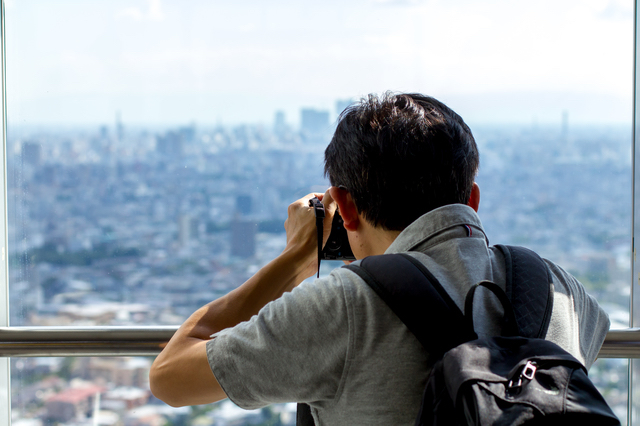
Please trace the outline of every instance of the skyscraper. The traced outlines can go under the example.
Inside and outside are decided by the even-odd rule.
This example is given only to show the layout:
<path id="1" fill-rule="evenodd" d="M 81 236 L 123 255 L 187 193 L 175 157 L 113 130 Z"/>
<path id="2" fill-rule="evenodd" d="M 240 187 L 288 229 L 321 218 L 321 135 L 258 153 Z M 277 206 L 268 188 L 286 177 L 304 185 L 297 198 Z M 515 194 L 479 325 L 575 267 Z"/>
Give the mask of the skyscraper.
<path id="1" fill-rule="evenodd" d="M 34 165 L 39 165 L 41 158 L 41 154 L 42 148 L 41 144 L 34 141 L 27 141 L 23 142 L 21 148 L 22 160 L 26 163 Z"/>
<path id="2" fill-rule="evenodd" d="M 231 255 L 236 257 L 245 258 L 254 256 L 256 249 L 255 238 L 257 230 L 257 225 L 255 221 L 239 218 L 241 217 L 237 217 L 232 221 L 231 232 Z"/>
<path id="3" fill-rule="evenodd" d="M 237 257 L 246 258 L 254 256 L 256 248 L 255 239 L 257 228 L 257 222 L 248 217 L 252 211 L 252 199 L 250 195 L 237 195 L 236 200 L 235 213 L 231 228 L 231 255 Z"/>
<path id="4" fill-rule="evenodd" d="M 170 131 L 165 134 L 157 136 L 156 141 L 156 150 L 158 153 L 170 158 L 178 158 L 182 157 L 183 153 L 183 142 L 184 138 L 182 133 L 173 131 Z"/>
<path id="5" fill-rule="evenodd" d="M 322 136 L 330 131 L 329 124 L 329 112 L 324 110 L 319 110 L 308 108 L 301 109 L 301 133 L 306 137 L 312 140 Z"/>
<path id="6" fill-rule="evenodd" d="M 335 105 L 336 111 L 335 111 L 337 115 L 339 115 L 349 106 L 353 103 L 353 99 L 338 99 L 340 100 L 336 100 Z"/>
<path id="7" fill-rule="evenodd" d="M 285 115 L 284 111 L 280 110 L 279 110 L 275 112 L 274 123 L 274 133 L 278 135 L 282 135 L 286 130 L 287 128 Z"/>
<path id="8" fill-rule="evenodd" d="M 118 142 L 121 142 L 124 138 L 124 125 L 123 125 L 120 111 L 117 111 L 116 116 L 116 135 Z"/>

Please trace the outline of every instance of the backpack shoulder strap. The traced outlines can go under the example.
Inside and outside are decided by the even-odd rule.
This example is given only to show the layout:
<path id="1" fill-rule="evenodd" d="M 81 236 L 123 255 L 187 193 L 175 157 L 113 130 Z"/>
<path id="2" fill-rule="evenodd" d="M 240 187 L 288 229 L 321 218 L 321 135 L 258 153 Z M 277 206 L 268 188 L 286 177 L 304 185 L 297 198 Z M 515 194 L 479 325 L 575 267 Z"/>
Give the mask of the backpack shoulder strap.
<path id="1" fill-rule="evenodd" d="M 520 336 L 534 338 L 544 338 L 547 332 L 552 312 L 554 295 L 553 281 L 548 267 L 539 255 L 526 248 L 517 246 L 495 245 L 504 255 L 506 271 L 506 293 L 512 305 Z"/>
<path id="2" fill-rule="evenodd" d="M 430 354 L 442 354 L 451 348 L 477 337 L 466 320 L 462 312 L 433 275 L 418 261 L 407 253 L 372 256 L 362 259 L 359 265 L 351 264 L 344 267 L 359 275 L 386 303 L 411 331 Z"/>

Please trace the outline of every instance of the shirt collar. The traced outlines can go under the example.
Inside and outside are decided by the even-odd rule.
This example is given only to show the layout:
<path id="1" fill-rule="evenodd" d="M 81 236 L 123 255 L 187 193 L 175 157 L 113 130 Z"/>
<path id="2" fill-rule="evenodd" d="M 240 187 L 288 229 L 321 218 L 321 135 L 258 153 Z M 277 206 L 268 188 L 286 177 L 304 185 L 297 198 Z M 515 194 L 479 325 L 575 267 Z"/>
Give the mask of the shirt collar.
<path id="1" fill-rule="evenodd" d="M 488 241 L 476 212 L 471 207 L 461 204 L 451 204 L 433 210 L 423 215 L 416 220 L 403 230 L 384 253 L 395 253 L 411 251 L 417 246 L 431 238 L 435 235 L 449 228 L 466 225 L 472 228 L 474 232 L 477 231 L 481 232 L 488 244 Z"/>

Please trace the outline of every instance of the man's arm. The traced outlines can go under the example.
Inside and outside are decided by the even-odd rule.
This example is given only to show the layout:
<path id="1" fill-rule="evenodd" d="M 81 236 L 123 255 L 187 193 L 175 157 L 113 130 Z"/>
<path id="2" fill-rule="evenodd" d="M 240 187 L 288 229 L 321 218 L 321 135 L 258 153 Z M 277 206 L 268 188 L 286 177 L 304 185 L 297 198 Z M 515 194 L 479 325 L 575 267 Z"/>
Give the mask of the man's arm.
<path id="1" fill-rule="evenodd" d="M 308 200 L 314 196 L 319 196 L 329 206 L 331 199 L 327 192 L 323 198 L 322 194 L 311 194 L 290 205 L 285 226 L 287 234 L 287 244 L 283 252 L 242 285 L 226 295 L 204 306 L 191 315 L 177 331 L 154 362 L 150 371 L 150 383 L 152 394 L 172 406 L 196 405 L 209 403 L 227 398 L 212 372 L 207 359 L 206 344 L 212 334 L 247 320 L 259 312 L 262 307 L 281 296 L 285 292 L 291 290 L 306 278 L 312 275 L 317 268 L 317 251 L 315 219 L 313 209 L 308 206 Z M 328 214 L 325 220 L 325 239 L 329 236 L 332 214 Z"/>

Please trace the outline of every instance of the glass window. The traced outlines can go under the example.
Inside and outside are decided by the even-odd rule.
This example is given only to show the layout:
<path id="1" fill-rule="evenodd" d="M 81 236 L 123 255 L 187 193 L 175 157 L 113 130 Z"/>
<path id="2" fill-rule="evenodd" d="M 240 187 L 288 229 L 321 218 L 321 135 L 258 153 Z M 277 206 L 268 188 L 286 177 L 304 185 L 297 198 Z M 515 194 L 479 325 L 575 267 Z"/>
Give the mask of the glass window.
<path id="1" fill-rule="evenodd" d="M 6 0 L 7 188 L 9 227 L 10 325 L 156 325 L 181 323 L 195 309 L 240 284 L 285 247 L 283 224 L 288 203 L 313 190 L 324 191 L 327 183 L 322 174 L 323 153 L 337 116 L 348 104 L 371 92 L 406 91 L 433 94 L 462 115 L 472 128 L 481 151 L 480 185 L 482 192 L 480 215 L 492 243 L 524 244 L 560 264 L 577 276 L 608 311 L 615 327 L 628 327 L 631 217 L 631 140 L 633 57 L 633 4 L 631 0 L 513 2 L 506 0 L 406 1 L 384 0 L 328 1 L 311 4 L 296 2 L 144 1 Z M 123 387 L 109 375 L 125 375 L 146 359 L 53 358 L 12 360 L 13 422 L 45 421 L 44 404 L 28 398 L 63 393 L 78 383 L 118 390 Z M 600 359 L 590 373 L 621 418 L 626 417 L 626 361 Z M 95 393 L 106 404 L 106 392 L 96 392 L 81 404 L 95 404 Z M 207 409 L 198 407 L 183 412 L 190 420 Z M 337 265 L 325 264 L 323 274 Z"/>

